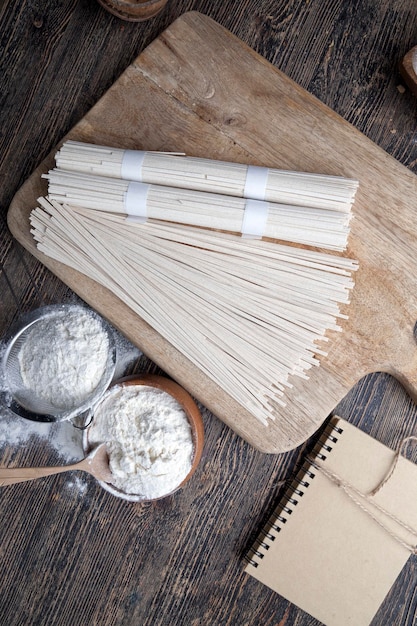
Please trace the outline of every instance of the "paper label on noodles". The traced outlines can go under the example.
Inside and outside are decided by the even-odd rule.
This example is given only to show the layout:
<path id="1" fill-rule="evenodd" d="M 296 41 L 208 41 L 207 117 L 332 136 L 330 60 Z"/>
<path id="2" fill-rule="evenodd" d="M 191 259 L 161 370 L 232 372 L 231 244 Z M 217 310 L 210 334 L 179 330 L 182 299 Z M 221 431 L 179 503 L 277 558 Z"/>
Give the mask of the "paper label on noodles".
<path id="1" fill-rule="evenodd" d="M 142 169 L 144 158 L 147 152 L 136 150 L 126 150 L 124 153 L 122 162 L 121 167 L 121 178 L 127 180 L 142 182 Z"/>
<path id="2" fill-rule="evenodd" d="M 243 218 L 241 231 L 243 237 L 260 238 L 264 235 L 266 225 L 268 216 L 268 203 L 263 201 L 248 199 L 245 204 L 245 208 Z"/>
<path id="3" fill-rule="evenodd" d="M 136 182 L 130 182 L 124 198 L 124 202 L 125 210 L 128 216 L 138 218 L 134 221 L 141 221 L 145 222 L 147 218 L 147 199 L 149 188 L 148 184 Z"/>

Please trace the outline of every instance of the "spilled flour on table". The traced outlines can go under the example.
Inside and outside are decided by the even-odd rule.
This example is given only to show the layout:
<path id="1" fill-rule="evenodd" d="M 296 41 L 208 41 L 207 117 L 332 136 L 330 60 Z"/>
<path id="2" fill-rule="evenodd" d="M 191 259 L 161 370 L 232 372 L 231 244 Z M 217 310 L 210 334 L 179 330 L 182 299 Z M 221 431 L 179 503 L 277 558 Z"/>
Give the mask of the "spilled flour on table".
<path id="1" fill-rule="evenodd" d="M 70 490 L 75 490 L 79 495 L 83 495 L 87 490 L 88 485 L 86 481 L 80 476 L 74 474 L 70 479 L 66 480 L 65 487 Z"/>
<path id="2" fill-rule="evenodd" d="M 65 421 L 50 423 L 45 423 L 28 420 L 13 413 L 9 407 L 10 400 L 7 395 L 3 373 L 0 367 L 0 392 L 6 392 L 4 397 L 0 401 L 0 466 L 6 451 L 13 452 L 22 449 L 34 449 L 47 446 L 50 450 L 55 452 L 58 459 L 51 461 L 51 465 L 58 464 L 70 464 L 82 460 L 84 456 L 82 444 L 83 431 L 74 427 L 72 421 Z M 141 352 L 120 334 L 116 332 L 116 365 L 114 381 L 123 376 L 129 365 L 139 358 Z M 69 474 L 65 483 L 65 488 L 80 494 L 86 493 L 88 485 L 87 479 L 82 472 Z M 6 346 L 0 342 L 0 362 L 1 364 Z M 28 456 L 28 466 L 30 461 Z"/>

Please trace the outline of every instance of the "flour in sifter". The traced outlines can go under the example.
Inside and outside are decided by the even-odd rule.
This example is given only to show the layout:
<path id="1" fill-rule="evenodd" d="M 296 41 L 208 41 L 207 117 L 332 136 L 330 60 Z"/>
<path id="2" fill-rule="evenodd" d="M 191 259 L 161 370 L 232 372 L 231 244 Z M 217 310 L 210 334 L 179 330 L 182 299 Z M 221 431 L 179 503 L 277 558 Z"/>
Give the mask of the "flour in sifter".
<path id="1" fill-rule="evenodd" d="M 58 409 L 69 410 L 81 405 L 98 386 L 105 370 L 108 357 L 109 343 L 107 335 L 98 319 L 88 311 L 76 310 L 63 313 L 50 319 L 46 318 L 33 326 L 21 348 L 18 356 L 21 377 L 26 389 L 31 391 L 38 398 L 45 400 Z"/>

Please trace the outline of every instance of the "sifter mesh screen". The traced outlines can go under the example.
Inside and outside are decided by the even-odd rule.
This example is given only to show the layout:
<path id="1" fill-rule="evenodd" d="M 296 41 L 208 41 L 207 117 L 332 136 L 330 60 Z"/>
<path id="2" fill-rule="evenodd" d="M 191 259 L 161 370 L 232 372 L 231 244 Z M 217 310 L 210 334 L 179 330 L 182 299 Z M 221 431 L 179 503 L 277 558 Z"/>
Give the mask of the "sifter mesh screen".
<path id="1" fill-rule="evenodd" d="M 53 421 L 69 419 L 78 415 L 89 408 L 102 395 L 109 385 L 114 374 L 116 357 L 115 350 L 115 341 L 111 329 L 106 322 L 92 311 L 80 305 L 73 305 L 68 304 L 43 307 L 35 311 L 24 318 L 17 329 L 11 334 L 3 359 L 3 371 L 7 390 L 12 399 L 12 409 L 26 417 L 38 418 L 44 421 Z M 44 398 L 38 395 L 31 389 L 26 386 L 22 376 L 19 355 L 26 342 L 38 325 L 46 320 L 52 324 L 57 320 L 68 313 L 76 310 L 93 315 L 100 323 L 103 331 L 107 336 L 109 347 L 104 372 L 96 388 L 77 406 L 58 407 Z"/>

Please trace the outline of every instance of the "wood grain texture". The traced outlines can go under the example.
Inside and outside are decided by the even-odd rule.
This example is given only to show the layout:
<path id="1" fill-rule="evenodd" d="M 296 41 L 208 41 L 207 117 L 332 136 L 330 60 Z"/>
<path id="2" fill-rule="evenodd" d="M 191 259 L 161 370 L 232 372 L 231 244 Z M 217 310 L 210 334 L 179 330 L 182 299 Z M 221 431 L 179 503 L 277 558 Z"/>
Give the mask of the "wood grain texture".
<path id="1" fill-rule="evenodd" d="M 202 462 L 187 488 L 151 506 L 125 503 L 104 492 L 94 481 L 76 474 L 44 479 L 35 485 L 17 485 L 0 491 L 2 522 L 0 529 L 0 623 L 15 626 L 90 624 L 100 626 L 278 626 L 318 626 L 317 622 L 243 573 L 242 557 L 283 491 L 283 485 L 313 441 L 287 454 L 265 455 L 253 448 L 205 409 L 205 447 Z M 209 0 L 172 0 L 158 17 L 139 26 L 124 23 L 108 15 L 95 1 L 53 2 L 26 0 L 0 3 L 0 177 L 0 332 L 4 333 L 20 312 L 43 304 L 76 298 L 65 284 L 13 240 L 5 225 L 6 210 L 17 190 L 52 149 L 89 110 L 150 42 L 186 10 L 196 9 L 209 15 L 338 113 L 413 172 L 417 173 L 416 112 L 415 97 L 407 90 L 401 94 L 398 62 L 416 44 L 417 8 L 412 0 L 354 0 L 348 3 L 331 0 L 252 0 L 213 2 Z M 390 374 L 368 374 L 351 390 L 334 411 L 394 448 L 405 434 L 417 433 L 417 408 L 404 389 Z M 417 619 L 416 562 L 413 557 L 373 621 L 373 626 L 414 626 Z M 50 465 L 63 461 L 50 441 L 38 439 L 11 444 L 4 422 L 0 417 L 0 462 L 5 465 Z M 136 364 L 137 372 L 161 373 L 145 356 Z"/>
<path id="2" fill-rule="evenodd" d="M 414 276 L 417 272 L 417 227 L 413 222 L 417 204 L 417 177 L 353 127 L 209 18 L 195 12 L 182 15 L 146 49 L 66 137 L 100 144 L 154 150 L 183 151 L 190 155 L 234 161 L 242 161 L 279 168 L 347 176 L 361 181 L 356 197 L 348 254 L 359 261 L 351 303 L 344 311 L 350 316 L 341 333 L 329 333 L 328 356 L 320 359 L 321 366 L 312 370 L 308 381 L 293 378 L 293 388 L 286 393 L 286 406 L 267 427 L 260 425 L 245 407 L 239 405 L 115 297 L 90 280 L 39 253 L 30 234 L 28 216 L 38 196 L 47 193 L 40 175 L 51 167 L 51 159 L 46 160 L 21 188 L 13 199 L 8 218 L 10 228 L 17 239 L 85 300 L 105 316 L 166 371 L 237 432 L 261 451 L 279 453 L 301 444 L 315 431 L 357 380 L 371 371 L 383 370 L 397 376 L 413 396 L 417 395 L 417 354 L 413 332 L 416 316 L 414 301 Z"/>

